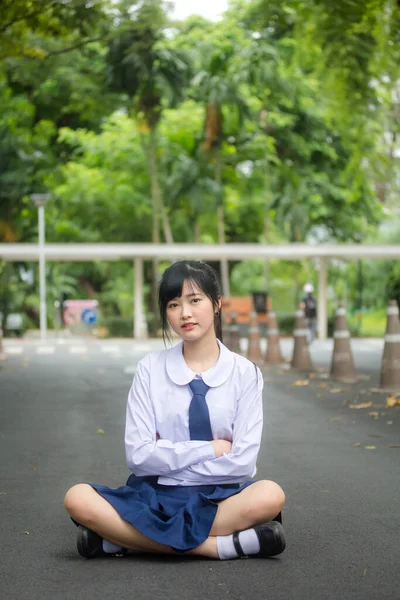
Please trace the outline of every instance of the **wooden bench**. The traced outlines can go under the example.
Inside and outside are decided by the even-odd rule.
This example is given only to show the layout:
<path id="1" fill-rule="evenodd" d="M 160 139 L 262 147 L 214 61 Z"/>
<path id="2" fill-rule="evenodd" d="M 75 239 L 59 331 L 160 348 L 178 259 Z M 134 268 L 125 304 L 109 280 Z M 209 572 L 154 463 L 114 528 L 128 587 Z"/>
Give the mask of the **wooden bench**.
<path id="1" fill-rule="evenodd" d="M 222 311 L 226 324 L 231 324 L 231 313 L 236 311 L 236 321 L 240 324 L 248 324 L 250 319 L 250 315 L 254 310 L 253 298 L 249 296 L 244 297 L 222 297 Z M 267 313 L 263 314 L 257 314 L 257 320 L 259 324 L 267 324 L 269 320 L 268 314 L 272 309 L 271 299 L 268 295 L 267 300 Z"/>

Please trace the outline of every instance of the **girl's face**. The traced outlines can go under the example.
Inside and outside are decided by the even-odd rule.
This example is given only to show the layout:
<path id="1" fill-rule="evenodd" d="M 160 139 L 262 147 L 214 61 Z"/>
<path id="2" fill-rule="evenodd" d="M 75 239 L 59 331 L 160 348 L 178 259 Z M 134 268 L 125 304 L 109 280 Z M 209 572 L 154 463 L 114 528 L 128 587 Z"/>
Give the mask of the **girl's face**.
<path id="1" fill-rule="evenodd" d="M 167 318 L 173 331 L 185 341 L 195 341 L 209 334 L 215 335 L 214 323 L 215 313 L 217 309 L 207 295 L 199 288 L 194 283 L 185 281 L 182 288 L 182 295 L 172 300 L 167 303 L 166 312 Z M 219 300 L 219 307 L 222 301 Z"/>

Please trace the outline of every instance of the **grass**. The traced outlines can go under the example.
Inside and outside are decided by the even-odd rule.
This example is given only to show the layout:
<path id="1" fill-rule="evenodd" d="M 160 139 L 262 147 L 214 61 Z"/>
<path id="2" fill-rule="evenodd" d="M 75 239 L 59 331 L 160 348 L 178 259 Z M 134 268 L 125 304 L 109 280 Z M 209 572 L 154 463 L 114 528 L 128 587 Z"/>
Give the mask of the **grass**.
<path id="1" fill-rule="evenodd" d="M 362 313 L 361 319 L 358 315 L 353 315 L 348 317 L 348 323 L 350 328 L 354 334 L 360 337 L 384 337 L 386 329 L 387 313 L 386 307 L 381 309 L 373 310 Z"/>

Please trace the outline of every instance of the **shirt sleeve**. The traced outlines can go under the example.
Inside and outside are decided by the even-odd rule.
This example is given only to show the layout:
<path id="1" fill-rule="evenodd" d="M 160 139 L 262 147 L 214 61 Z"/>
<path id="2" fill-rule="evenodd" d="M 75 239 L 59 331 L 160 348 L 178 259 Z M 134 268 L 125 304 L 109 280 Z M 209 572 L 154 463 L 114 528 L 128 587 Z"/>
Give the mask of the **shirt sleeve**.
<path id="1" fill-rule="evenodd" d="M 129 393 L 126 413 L 125 446 L 127 465 L 131 472 L 138 476 L 152 476 L 161 475 L 165 476 L 182 470 L 202 461 L 215 457 L 213 446 L 207 441 L 189 441 L 174 443 L 168 440 L 156 438 L 156 418 L 150 396 L 150 381 L 149 360 L 147 357 L 139 362 L 132 386 Z"/>
<path id="2" fill-rule="evenodd" d="M 263 426 L 263 406 L 262 402 L 263 378 L 260 370 L 252 365 L 243 375 L 243 391 L 238 401 L 237 409 L 234 421 L 232 448 L 230 453 L 192 465 L 173 477 L 187 483 L 198 484 L 200 480 L 211 485 L 225 484 L 249 480 L 255 475 L 257 458 L 260 446 Z"/>

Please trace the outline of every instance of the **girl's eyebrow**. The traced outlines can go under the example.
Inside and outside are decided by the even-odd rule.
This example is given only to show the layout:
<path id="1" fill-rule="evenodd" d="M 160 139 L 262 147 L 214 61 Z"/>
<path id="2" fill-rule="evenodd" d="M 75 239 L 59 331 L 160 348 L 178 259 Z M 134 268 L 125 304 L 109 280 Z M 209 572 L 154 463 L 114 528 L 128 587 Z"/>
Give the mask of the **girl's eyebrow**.
<path id="1" fill-rule="evenodd" d="M 186 297 L 188 297 L 199 296 L 203 294 L 200 292 L 191 292 L 193 293 L 186 294 L 185 298 Z M 179 300 L 182 296 L 169 300 L 171 301 L 168 302 L 173 302 Z"/>

